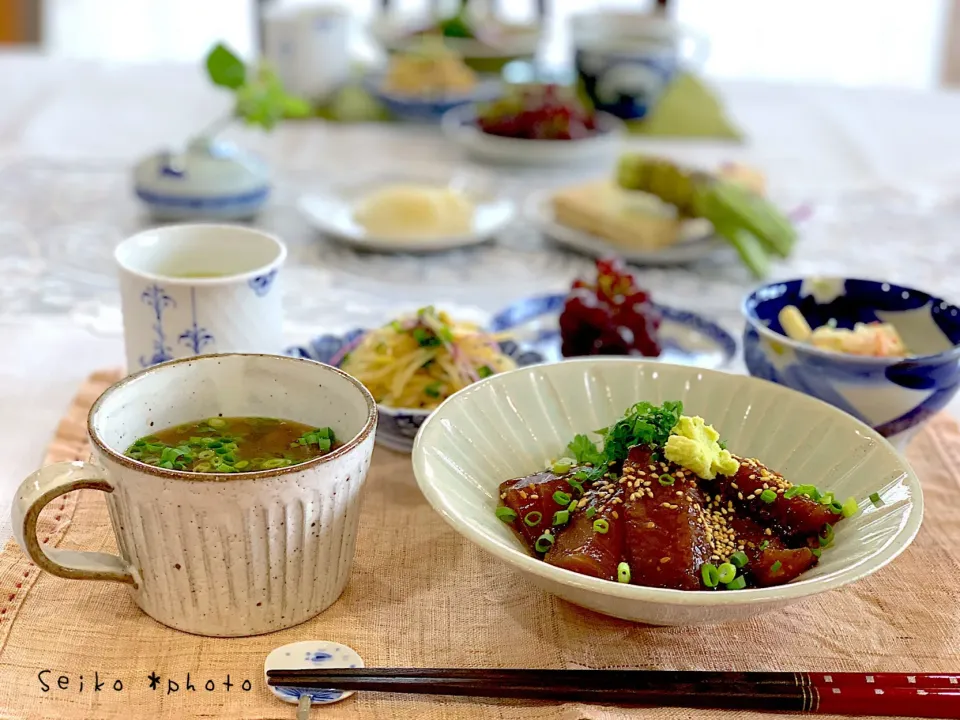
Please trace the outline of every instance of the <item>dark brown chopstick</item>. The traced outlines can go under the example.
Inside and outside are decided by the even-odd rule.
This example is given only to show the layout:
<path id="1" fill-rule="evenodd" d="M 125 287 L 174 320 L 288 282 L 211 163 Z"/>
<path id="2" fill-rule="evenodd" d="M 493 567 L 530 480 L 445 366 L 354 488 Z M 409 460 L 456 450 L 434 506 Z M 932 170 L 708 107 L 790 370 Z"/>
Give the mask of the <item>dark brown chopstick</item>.
<path id="1" fill-rule="evenodd" d="M 788 710 L 813 713 L 864 714 L 923 717 L 960 718 L 960 674 L 857 673 L 808 673 L 610 670 L 457 669 L 357 668 L 353 669 L 310 669 L 267 672 L 269 685 L 368 691 L 636 705 L 672 706 L 721 709 Z"/>

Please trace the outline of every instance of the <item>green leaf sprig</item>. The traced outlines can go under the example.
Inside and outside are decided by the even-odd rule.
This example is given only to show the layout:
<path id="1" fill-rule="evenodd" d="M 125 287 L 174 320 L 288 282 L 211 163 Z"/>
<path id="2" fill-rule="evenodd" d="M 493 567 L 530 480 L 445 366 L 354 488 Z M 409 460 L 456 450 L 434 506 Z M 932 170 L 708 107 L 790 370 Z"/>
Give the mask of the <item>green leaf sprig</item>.
<path id="1" fill-rule="evenodd" d="M 628 408 L 623 417 L 611 426 L 595 431 L 603 438 L 600 449 L 586 434 L 577 434 L 566 448 L 580 465 L 592 465 L 592 470 L 582 471 L 581 481 L 594 481 L 610 470 L 610 463 L 619 464 L 626 459 L 631 447 L 642 445 L 664 446 L 672 429 L 676 426 L 683 411 L 683 404 L 679 401 L 666 401 L 659 407 L 643 401 Z"/>
<path id="2" fill-rule="evenodd" d="M 216 85 L 230 90 L 236 96 L 233 116 L 242 120 L 247 124 L 261 127 L 265 130 L 271 130 L 281 119 L 289 117 L 303 117 L 310 114 L 312 108 L 304 99 L 287 93 L 281 81 L 272 68 L 266 65 L 262 65 L 252 70 L 231 50 L 222 43 L 217 43 L 208 54 L 205 63 L 209 78 Z"/>

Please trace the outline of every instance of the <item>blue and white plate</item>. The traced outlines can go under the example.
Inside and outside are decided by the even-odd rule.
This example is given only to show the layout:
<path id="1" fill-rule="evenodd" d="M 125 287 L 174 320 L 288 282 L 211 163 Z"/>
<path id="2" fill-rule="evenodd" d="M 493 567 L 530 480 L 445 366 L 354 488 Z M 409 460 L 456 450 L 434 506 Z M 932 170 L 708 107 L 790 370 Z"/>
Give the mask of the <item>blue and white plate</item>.
<path id="1" fill-rule="evenodd" d="M 845 278 L 805 278 L 763 285 L 745 298 L 742 310 L 747 323 L 743 338 L 745 362 L 751 374 L 792 388 L 823 400 L 849 413 L 902 447 L 923 423 L 948 404 L 960 387 L 960 307 L 919 290 L 880 281 Z M 789 305 L 796 306 L 814 329 L 833 319 L 840 328 L 852 328 L 856 322 L 888 322 L 895 326 L 912 355 L 905 358 L 865 357 L 824 350 L 784 336 L 778 318 L 780 310 Z"/>
<path id="2" fill-rule="evenodd" d="M 379 420 L 377 431 L 377 442 L 395 451 L 408 453 L 412 451 L 413 441 L 420 427 L 432 411 L 428 410 L 396 408 L 378 404 Z M 287 348 L 286 354 L 338 366 L 347 352 L 358 344 L 367 331 L 362 329 L 355 329 L 342 335 L 329 334 L 320 336 L 303 345 Z M 514 359 L 519 367 L 544 362 L 544 356 L 538 351 L 520 347 L 516 342 L 507 341 L 500 343 L 502 351 Z"/>
<path id="3" fill-rule="evenodd" d="M 502 94 L 502 82 L 495 78 L 481 79 L 470 91 L 434 97 L 418 96 L 397 93 L 383 88 L 383 75 L 370 75 L 364 81 L 364 87 L 373 96 L 398 120 L 423 123 L 439 123 L 445 113 L 452 109 L 466 104 L 492 101 Z"/>
<path id="4" fill-rule="evenodd" d="M 658 358 L 645 358 L 670 363 L 716 369 L 726 367 L 737 354 L 737 341 L 724 329 L 709 319 L 689 311 L 653 304 L 662 315 L 659 337 L 663 352 Z M 517 341 L 539 352 L 549 361 L 561 360 L 558 319 L 566 300 L 566 294 L 552 294 L 520 300 L 501 311 L 491 320 L 489 329 L 493 332 L 512 331 Z"/>

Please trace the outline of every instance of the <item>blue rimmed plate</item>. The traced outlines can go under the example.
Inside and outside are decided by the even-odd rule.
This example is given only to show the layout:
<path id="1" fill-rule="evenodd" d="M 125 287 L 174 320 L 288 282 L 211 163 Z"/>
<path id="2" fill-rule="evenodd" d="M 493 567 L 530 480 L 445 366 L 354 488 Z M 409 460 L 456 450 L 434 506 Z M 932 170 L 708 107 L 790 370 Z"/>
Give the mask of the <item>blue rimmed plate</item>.
<path id="1" fill-rule="evenodd" d="M 466 92 L 432 97 L 411 95 L 391 91 L 384 87 L 384 77 L 380 75 L 370 75 L 364 81 L 365 89 L 385 106 L 392 116 L 401 121 L 424 123 L 439 123 L 445 113 L 452 109 L 467 104 L 491 101 L 503 94 L 501 81 L 497 78 L 481 78 L 473 88 Z"/>
<path id="2" fill-rule="evenodd" d="M 657 358 L 645 358 L 669 363 L 717 369 L 727 366 L 737 354 L 737 341 L 725 330 L 714 322 L 696 313 L 658 304 L 653 305 L 663 315 L 658 337 L 664 352 Z M 552 294 L 523 299 L 509 306 L 493 317 L 488 328 L 493 332 L 511 331 L 516 341 L 538 352 L 548 361 L 562 360 L 558 319 L 566 300 L 566 294 Z"/>
<path id="3" fill-rule="evenodd" d="M 395 451 L 409 453 L 412 449 L 414 439 L 420 427 L 430 414 L 430 410 L 394 408 L 379 404 L 379 421 L 377 431 L 377 442 Z M 319 336 L 305 344 L 287 348 L 286 354 L 338 366 L 349 351 L 358 344 L 367 331 L 362 329 L 355 329 L 341 335 L 329 334 Z M 519 346 L 516 342 L 507 341 L 499 343 L 503 352 L 514 359 L 518 366 L 532 365 L 545 361 L 545 357 L 538 351 Z"/>

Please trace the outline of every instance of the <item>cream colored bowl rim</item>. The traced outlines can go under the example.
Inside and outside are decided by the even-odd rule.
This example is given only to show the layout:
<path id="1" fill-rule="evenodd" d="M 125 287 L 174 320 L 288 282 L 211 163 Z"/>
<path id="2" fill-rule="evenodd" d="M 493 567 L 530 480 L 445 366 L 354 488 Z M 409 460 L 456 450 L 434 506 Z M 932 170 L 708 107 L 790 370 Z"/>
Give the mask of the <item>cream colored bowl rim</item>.
<path id="1" fill-rule="evenodd" d="M 785 387 L 757 378 L 692 367 L 618 358 L 600 359 L 587 358 L 566 360 L 552 365 L 534 365 L 498 374 L 471 385 L 445 400 L 425 421 L 414 442 L 412 460 L 417 483 L 428 502 L 456 531 L 488 552 L 519 570 L 576 589 L 630 601 L 692 607 L 739 606 L 799 599 L 844 586 L 870 575 L 895 559 L 907 548 L 919 532 L 923 515 L 923 497 L 920 483 L 912 469 L 887 440 L 867 425 L 824 402 Z M 446 407 L 471 401 L 472 396 L 486 383 L 501 383 L 506 376 L 532 372 L 551 373 L 551 367 L 571 364 L 583 365 L 584 371 L 600 363 L 652 366 L 659 372 L 681 372 L 756 386 L 762 384 L 762 390 L 808 405 L 812 411 L 847 424 L 864 436 L 876 441 L 899 467 L 901 476 L 911 493 L 909 514 L 895 535 L 880 549 L 855 563 L 823 576 L 768 588 L 754 588 L 728 592 L 696 592 L 622 584 L 590 577 L 550 565 L 525 553 L 518 544 L 516 548 L 503 547 L 478 528 L 473 527 L 441 489 L 427 479 L 425 450 L 434 427 L 443 421 Z"/>

